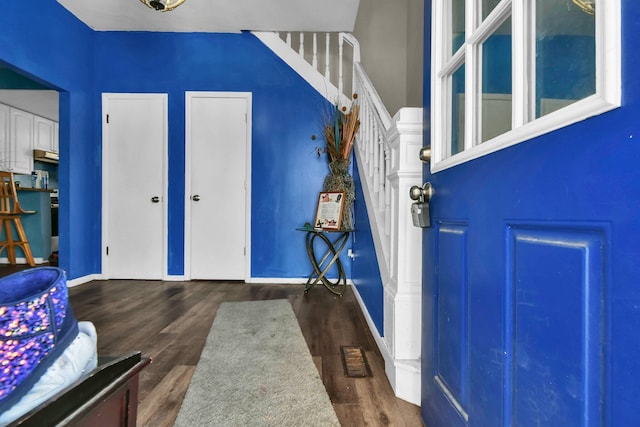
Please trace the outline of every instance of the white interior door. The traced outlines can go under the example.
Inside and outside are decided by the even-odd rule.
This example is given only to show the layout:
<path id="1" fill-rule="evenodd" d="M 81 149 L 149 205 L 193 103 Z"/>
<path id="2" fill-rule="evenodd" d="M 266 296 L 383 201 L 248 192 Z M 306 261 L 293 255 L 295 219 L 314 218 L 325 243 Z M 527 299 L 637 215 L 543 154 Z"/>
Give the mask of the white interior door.
<path id="1" fill-rule="evenodd" d="M 249 192 L 247 188 L 250 152 L 250 125 L 251 97 L 249 93 L 187 92 L 186 97 L 186 150 L 187 160 L 185 245 L 185 275 L 192 279 L 225 280 L 245 280 L 248 276 L 248 251 Z"/>
<path id="2" fill-rule="evenodd" d="M 107 278 L 130 279 L 161 279 L 166 271 L 166 240 L 165 236 L 166 224 L 165 188 L 166 174 L 165 159 L 167 135 L 167 94 L 103 94 L 103 273 Z"/>

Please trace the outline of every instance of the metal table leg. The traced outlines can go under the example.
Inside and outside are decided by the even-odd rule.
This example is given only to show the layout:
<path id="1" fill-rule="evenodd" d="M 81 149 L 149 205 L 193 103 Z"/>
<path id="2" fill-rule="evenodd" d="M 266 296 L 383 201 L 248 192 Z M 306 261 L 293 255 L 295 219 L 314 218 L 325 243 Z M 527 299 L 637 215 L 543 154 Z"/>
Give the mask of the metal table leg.
<path id="1" fill-rule="evenodd" d="M 308 232 L 306 238 L 306 247 L 309 258 L 314 270 L 310 275 L 305 286 L 305 294 L 314 286 L 320 282 L 330 291 L 335 294 L 342 296 L 346 289 L 346 275 L 339 256 L 346 244 L 349 235 L 349 231 L 343 231 L 337 239 L 333 242 L 321 231 L 314 230 Z M 314 242 L 318 236 L 326 244 L 327 249 L 323 256 L 318 260 L 315 253 Z M 338 271 L 338 277 L 334 283 L 326 277 L 326 274 L 335 263 Z"/>

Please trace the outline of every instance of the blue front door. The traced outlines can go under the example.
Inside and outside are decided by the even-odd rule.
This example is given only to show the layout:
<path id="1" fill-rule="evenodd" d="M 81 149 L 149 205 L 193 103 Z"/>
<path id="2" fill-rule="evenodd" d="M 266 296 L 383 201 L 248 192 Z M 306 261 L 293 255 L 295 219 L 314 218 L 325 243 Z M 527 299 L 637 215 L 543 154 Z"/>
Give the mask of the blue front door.
<path id="1" fill-rule="evenodd" d="M 637 390 L 640 377 L 640 86 L 636 77 L 640 62 L 633 36 L 640 31 L 640 1 L 622 0 L 622 45 L 623 107 L 502 150 L 432 174 L 425 167 L 425 180 L 431 182 L 435 191 L 431 203 L 431 228 L 424 231 L 422 407 L 423 420 L 428 427 L 457 426 L 493 427 L 502 426 L 547 427 L 640 426 L 640 401 Z"/>

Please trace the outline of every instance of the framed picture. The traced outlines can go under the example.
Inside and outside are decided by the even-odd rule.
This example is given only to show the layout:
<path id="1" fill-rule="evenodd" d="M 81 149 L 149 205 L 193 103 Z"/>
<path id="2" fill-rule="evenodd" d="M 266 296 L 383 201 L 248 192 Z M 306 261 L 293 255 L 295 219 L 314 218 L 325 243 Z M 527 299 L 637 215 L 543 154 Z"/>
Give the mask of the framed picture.
<path id="1" fill-rule="evenodd" d="M 314 228 L 320 228 L 330 230 L 340 230 L 342 214 L 342 210 L 344 205 L 344 192 L 319 192 Z"/>

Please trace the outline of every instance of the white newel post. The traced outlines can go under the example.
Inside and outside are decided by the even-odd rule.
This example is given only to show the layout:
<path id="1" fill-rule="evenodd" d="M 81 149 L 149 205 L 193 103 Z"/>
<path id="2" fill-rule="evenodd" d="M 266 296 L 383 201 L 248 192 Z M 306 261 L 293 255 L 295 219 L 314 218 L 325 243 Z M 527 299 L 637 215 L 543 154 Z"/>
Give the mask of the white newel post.
<path id="1" fill-rule="evenodd" d="M 421 310 L 422 247 L 421 242 L 422 230 L 413 226 L 410 211 L 412 201 L 409 197 L 410 186 L 422 184 L 422 164 L 419 158 L 419 152 L 422 146 L 422 108 L 402 108 L 394 118 L 395 126 L 387 133 L 391 154 L 388 181 L 391 187 L 391 235 L 390 280 L 385 284 L 384 295 L 384 337 L 393 360 L 387 361 L 386 372 L 397 396 L 416 404 L 420 404 Z"/>

